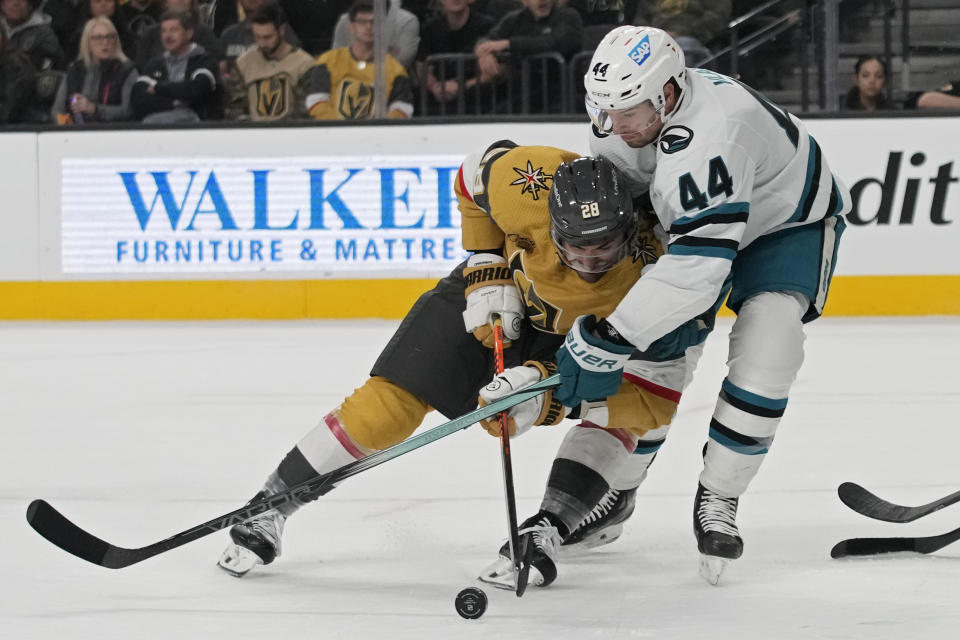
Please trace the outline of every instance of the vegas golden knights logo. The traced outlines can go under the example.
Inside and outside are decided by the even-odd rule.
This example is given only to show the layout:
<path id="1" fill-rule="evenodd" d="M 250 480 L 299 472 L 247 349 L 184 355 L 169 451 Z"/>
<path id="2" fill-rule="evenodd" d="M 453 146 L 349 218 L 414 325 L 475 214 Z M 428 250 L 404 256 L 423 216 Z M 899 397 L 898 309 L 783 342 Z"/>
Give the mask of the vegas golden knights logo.
<path id="1" fill-rule="evenodd" d="M 374 94 L 373 88 L 366 84 L 348 78 L 342 82 L 339 94 L 338 111 L 344 119 L 362 119 L 371 117 L 373 108 Z"/>
<path id="2" fill-rule="evenodd" d="M 275 76 L 261 80 L 257 84 L 257 111 L 259 115 L 268 118 L 278 118 L 284 116 L 288 109 L 287 101 L 288 93 L 288 78 L 284 76 Z"/>
<path id="3" fill-rule="evenodd" d="M 561 309 L 540 297 L 536 291 L 533 283 L 529 280 L 524 272 L 520 252 L 516 252 L 511 256 L 510 265 L 513 272 L 514 281 L 521 293 L 526 307 L 526 316 L 534 326 L 543 331 L 556 334 Z"/>

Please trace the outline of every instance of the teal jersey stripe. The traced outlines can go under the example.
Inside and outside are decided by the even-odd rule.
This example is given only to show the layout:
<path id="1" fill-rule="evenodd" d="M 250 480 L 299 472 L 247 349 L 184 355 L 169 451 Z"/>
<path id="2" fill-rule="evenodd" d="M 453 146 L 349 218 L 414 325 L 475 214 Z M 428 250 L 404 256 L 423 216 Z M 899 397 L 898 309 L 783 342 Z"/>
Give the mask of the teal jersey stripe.
<path id="1" fill-rule="evenodd" d="M 737 255 L 737 251 L 726 247 L 705 245 L 693 246 L 674 243 L 669 246 L 668 254 L 675 255 L 686 255 L 709 257 L 725 259 L 732 261 Z"/>
<path id="2" fill-rule="evenodd" d="M 715 215 L 749 213 L 750 207 L 750 202 L 728 202 L 722 203 L 714 207 L 700 211 L 693 215 L 683 216 L 675 220 L 671 223 L 671 227 L 678 225 L 685 225 L 710 215 Z"/>
<path id="3" fill-rule="evenodd" d="M 745 444 L 732 439 L 720 433 L 712 428 L 709 433 L 709 438 L 721 445 L 737 453 L 744 455 L 760 455 L 768 453 L 772 438 L 767 438 L 757 439 L 756 444 Z"/>
<path id="4" fill-rule="evenodd" d="M 818 164 L 818 155 L 819 149 L 811 135 L 809 138 L 809 147 L 807 168 L 805 182 L 802 194 L 795 210 L 786 223 L 798 222 L 804 218 L 804 214 L 805 206 L 810 195 L 810 191 L 813 184 L 815 172 L 819 179 Z"/>
<path id="5" fill-rule="evenodd" d="M 768 398 L 745 390 L 735 385 L 725 378 L 722 384 L 722 389 L 728 394 L 746 403 L 772 410 L 783 410 L 787 407 L 788 398 L 774 399 Z"/>
<path id="6" fill-rule="evenodd" d="M 838 215 L 842 210 L 844 206 L 844 202 L 840 191 L 836 183 L 836 179 L 832 179 L 832 185 L 833 191 L 837 200 L 837 204 L 834 209 L 831 215 Z"/>

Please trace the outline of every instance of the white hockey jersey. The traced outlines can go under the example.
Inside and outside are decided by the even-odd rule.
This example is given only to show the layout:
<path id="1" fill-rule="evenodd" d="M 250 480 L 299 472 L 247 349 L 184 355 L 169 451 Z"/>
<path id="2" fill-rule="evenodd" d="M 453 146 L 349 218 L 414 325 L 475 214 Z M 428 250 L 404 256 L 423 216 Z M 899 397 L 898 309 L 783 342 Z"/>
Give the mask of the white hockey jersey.
<path id="1" fill-rule="evenodd" d="M 850 197 L 846 187 L 834 176 L 814 139 L 809 135 L 803 123 L 751 89 L 723 75 L 700 69 L 688 69 L 687 84 L 676 110 L 655 144 L 642 149 L 630 149 L 618 136 L 592 137 L 592 154 L 609 157 L 628 173 L 633 189 L 648 180 L 651 199 L 658 218 L 671 237 L 667 253 L 639 280 L 607 319 L 639 349 L 646 349 L 653 341 L 709 308 L 717 299 L 737 253 L 759 237 L 790 227 L 813 223 L 849 211 Z M 655 152 L 652 179 L 650 173 L 651 154 Z"/>

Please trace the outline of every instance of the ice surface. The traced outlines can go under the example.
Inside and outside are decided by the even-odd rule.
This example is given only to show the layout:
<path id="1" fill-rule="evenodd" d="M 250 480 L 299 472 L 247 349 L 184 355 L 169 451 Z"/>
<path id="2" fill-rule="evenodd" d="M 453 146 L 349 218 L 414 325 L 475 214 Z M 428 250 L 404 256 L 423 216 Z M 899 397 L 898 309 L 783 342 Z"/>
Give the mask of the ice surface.
<path id="1" fill-rule="evenodd" d="M 690 515 L 703 442 L 724 369 L 726 320 L 715 333 L 621 540 L 560 567 L 560 577 L 548 590 L 531 589 L 523 599 L 488 587 L 488 613 L 478 621 L 461 620 L 453 610 L 454 597 L 494 555 L 506 532 L 497 442 L 476 426 L 357 476 L 289 521 L 282 559 L 240 581 L 214 567 L 227 535 L 221 532 L 118 572 L 87 564 L 50 545 L 28 528 L 23 514 L 31 498 L 44 497 L 87 530 L 121 546 L 143 546 L 237 507 L 248 498 L 296 441 L 361 381 L 397 323 L 387 321 L 255 323 L 0 323 L 0 519 L 0 637 L 14 639 L 223 639 L 379 638 L 419 640 L 473 638 L 563 639 L 620 638 L 719 639 L 786 638 L 953 639 L 960 633 L 960 544 L 928 557 L 833 561 L 830 546 L 848 536 L 939 534 L 960 524 L 960 506 L 903 526 L 870 521 L 845 509 L 834 493 L 840 481 L 855 480 L 891 500 L 917 505 L 958 489 L 957 452 L 960 447 L 960 319 L 824 319 L 808 327 L 807 356 L 774 448 L 741 505 L 740 524 L 747 549 L 715 588 L 699 578 Z M 520 519 L 535 509 L 564 427 L 535 429 L 513 444 Z"/>

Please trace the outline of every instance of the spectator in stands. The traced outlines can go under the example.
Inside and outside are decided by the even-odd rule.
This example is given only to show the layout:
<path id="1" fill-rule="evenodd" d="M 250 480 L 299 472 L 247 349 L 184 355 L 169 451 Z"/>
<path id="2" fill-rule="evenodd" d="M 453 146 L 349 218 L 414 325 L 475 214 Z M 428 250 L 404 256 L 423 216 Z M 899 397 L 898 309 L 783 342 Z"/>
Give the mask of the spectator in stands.
<path id="1" fill-rule="evenodd" d="M 128 58 L 134 58 L 136 53 L 136 39 L 126 23 L 122 18 L 118 8 L 117 0 L 81 0 L 78 10 L 79 19 L 76 27 L 68 41 L 63 43 L 66 54 L 74 59 L 81 55 L 80 42 L 83 30 L 90 19 L 96 17 L 106 17 L 112 22 L 118 34 L 120 47 Z"/>
<path id="2" fill-rule="evenodd" d="M 297 28 L 297 35 L 302 42 L 301 46 L 306 52 L 316 56 L 331 49 L 334 29 L 338 19 L 350 6 L 352 0 L 280 0 L 280 5 L 288 19 L 288 25 L 295 24 Z M 219 35 L 228 27 L 243 20 L 246 13 L 238 0 L 218 0 L 213 15 L 213 25 L 215 33 Z"/>
<path id="3" fill-rule="evenodd" d="M 955 110 L 960 111 L 960 80 L 955 80 L 942 86 L 938 89 L 934 91 L 920 92 L 915 93 L 908 97 L 904 104 L 905 108 L 912 109 L 916 108 L 923 109 L 936 109 Z"/>
<path id="4" fill-rule="evenodd" d="M 0 29 L 0 125 L 23 122 L 34 93 L 34 78 L 35 72 L 29 59 L 21 52 L 8 49 L 5 29 Z"/>
<path id="5" fill-rule="evenodd" d="M 577 11 L 580 15 L 584 26 L 593 25 L 601 25 L 608 27 L 608 31 L 623 23 L 625 0 L 567 0 L 567 5 Z"/>
<path id="6" fill-rule="evenodd" d="M 206 52 L 203 46 L 193 41 L 195 24 L 193 13 L 172 11 L 162 14 L 160 24 L 164 53 L 148 62 L 133 88 L 131 99 L 134 114 L 146 123 L 164 124 L 218 119 L 222 118 L 221 89 L 217 76 L 217 60 Z"/>
<path id="7" fill-rule="evenodd" d="M 421 80 L 432 97 L 431 108 L 440 103 L 446 103 L 456 99 L 461 90 L 468 91 L 477 85 L 476 64 L 473 60 L 464 62 L 462 74 L 463 87 L 458 79 L 457 64 L 451 61 L 427 66 L 424 62 L 427 57 L 437 54 L 472 54 L 476 42 L 488 33 L 494 23 L 493 19 L 472 9 L 470 0 L 440 0 L 441 13 L 424 24 L 418 55 L 418 63 Z"/>
<path id="8" fill-rule="evenodd" d="M 130 104 L 130 97 L 133 86 L 137 79 L 137 71 L 134 65 L 126 56 L 122 48 L 116 27 L 108 17 L 100 16 L 88 20 L 81 33 L 79 57 L 68 66 L 65 81 L 60 84 L 52 109 L 54 121 L 63 124 L 79 124 L 96 121 L 116 121 L 131 120 L 133 116 Z"/>
<path id="9" fill-rule="evenodd" d="M 374 116 L 374 78 L 376 66 L 373 57 L 373 5 L 371 0 L 355 0 L 348 13 L 350 30 L 353 35 L 353 42 L 348 46 L 331 50 L 321 55 L 308 73 L 305 106 L 310 116 L 319 120 L 340 119 L 368 119 Z M 386 118 L 410 118 L 413 112 L 413 95 L 409 77 L 401 64 L 391 54 L 386 54 L 384 71 L 387 99 Z"/>
<path id="10" fill-rule="evenodd" d="M 227 82 L 230 89 L 230 112 L 228 116 L 232 119 L 251 119 L 261 121 L 281 120 L 305 115 L 305 76 L 314 64 L 313 57 L 284 38 L 287 25 L 282 8 L 275 2 L 267 2 L 247 16 L 257 45 L 240 56 L 236 62 L 236 68 Z"/>
<path id="11" fill-rule="evenodd" d="M 401 8 L 401 0 L 389 0 L 390 5 L 386 14 L 383 29 L 383 33 L 386 40 L 386 50 L 392 56 L 407 70 L 413 69 L 420 39 L 420 24 L 418 18 L 412 13 Z M 353 32 L 348 14 L 342 14 L 335 27 L 332 48 L 339 48 L 349 46 L 353 38 Z"/>
<path id="12" fill-rule="evenodd" d="M 138 43 L 143 39 L 149 29 L 157 25 L 164 9 L 162 0 L 129 0 L 121 3 L 118 10 L 120 21 L 125 23 Z"/>
<path id="13" fill-rule="evenodd" d="M 69 49 L 69 44 L 78 28 L 82 28 L 84 21 L 81 15 L 80 0 L 41 0 L 38 4 L 38 9 L 43 13 L 50 16 L 50 25 L 64 51 L 65 56 L 64 63 L 69 62 L 73 57 L 74 52 Z"/>
<path id="14" fill-rule="evenodd" d="M 526 57 L 541 53 L 556 52 L 568 59 L 580 50 L 583 37 L 583 25 L 579 14 L 573 8 L 557 4 L 557 0 L 523 0 L 524 8 L 506 14 L 475 47 L 474 52 L 477 57 L 481 83 L 493 82 L 503 77 L 506 70 L 503 63 L 508 60 L 516 72 L 520 72 L 521 65 Z M 530 102 L 533 111 L 544 111 L 547 101 L 558 102 L 540 93 L 541 82 L 537 70 L 531 70 L 530 81 Z M 539 69 L 540 74 L 546 73 L 546 69 Z"/>
<path id="15" fill-rule="evenodd" d="M 855 64 L 855 77 L 854 84 L 847 93 L 842 105 L 844 109 L 863 111 L 886 110 L 895 108 L 893 104 L 888 100 L 885 92 L 887 73 L 887 63 L 877 56 L 862 56 Z"/>
<path id="16" fill-rule="evenodd" d="M 471 5 L 472 9 L 478 12 L 492 17 L 497 20 L 508 13 L 516 10 L 523 9 L 522 0 L 472 0 Z"/>
<path id="17" fill-rule="evenodd" d="M 251 15 L 268 0 L 240 0 L 240 4 L 244 12 L 244 20 L 229 26 L 224 29 L 220 37 L 220 44 L 226 61 L 231 62 L 249 50 L 256 47 L 256 43 L 251 25 Z M 285 24 L 283 31 L 285 41 L 298 48 L 302 45 L 300 40 L 290 25 Z"/>
<path id="18" fill-rule="evenodd" d="M 49 16 L 39 10 L 40 0 L 0 0 L 0 27 L 4 32 L 7 42 L 7 48 L 13 51 L 18 51 L 26 55 L 36 69 L 63 68 L 64 56 L 59 42 L 50 25 L 51 20 Z"/>
<path id="19" fill-rule="evenodd" d="M 164 12 L 185 12 L 190 13 L 194 27 L 193 41 L 204 48 L 205 52 L 219 60 L 222 56 L 222 52 L 218 38 L 214 34 L 211 28 L 199 22 L 198 0 L 164 0 Z M 149 61 L 154 59 L 163 54 L 165 48 L 162 42 L 160 25 L 157 24 L 147 30 L 138 42 L 136 62 L 138 68 L 144 69 Z"/>
<path id="20" fill-rule="evenodd" d="M 670 33 L 684 51 L 687 66 L 696 66 L 712 54 L 708 47 L 715 40 L 726 32 L 732 14 L 732 0 L 641 0 L 638 4 L 633 24 L 642 24 L 658 27 Z"/>

